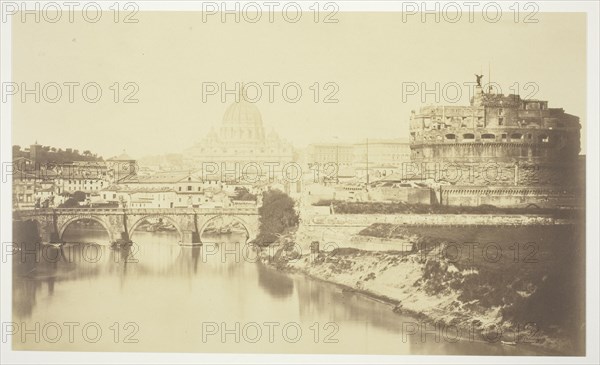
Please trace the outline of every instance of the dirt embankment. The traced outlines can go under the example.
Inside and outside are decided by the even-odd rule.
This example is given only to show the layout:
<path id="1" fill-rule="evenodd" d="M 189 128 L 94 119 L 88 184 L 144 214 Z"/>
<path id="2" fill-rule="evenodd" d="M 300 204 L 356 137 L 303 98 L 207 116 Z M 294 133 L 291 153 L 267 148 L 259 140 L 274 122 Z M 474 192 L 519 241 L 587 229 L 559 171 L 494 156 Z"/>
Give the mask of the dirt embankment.
<path id="1" fill-rule="evenodd" d="M 580 341 L 569 332 L 552 321 L 538 318 L 531 322 L 520 314 L 534 311 L 532 304 L 544 289 L 544 282 L 548 278 L 541 267 L 528 268 L 526 272 L 520 272 L 512 262 L 490 265 L 475 258 L 467 263 L 453 255 L 453 243 L 438 237 L 429 236 L 391 227 L 370 227 L 371 234 L 375 231 L 387 234 L 389 229 L 394 229 L 394 236 L 412 242 L 414 247 L 411 252 L 389 251 L 366 251 L 353 248 L 337 248 L 327 252 L 311 253 L 300 253 L 294 249 L 294 235 L 281 238 L 281 248 L 271 257 L 264 256 L 262 261 L 283 271 L 302 273 L 311 277 L 344 286 L 349 290 L 353 290 L 385 300 L 394 305 L 394 311 L 430 321 L 440 325 L 453 326 L 475 332 L 484 340 L 541 346 L 547 350 L 564 354 L 575 354 L 580 352 L 575 344 Z"/>

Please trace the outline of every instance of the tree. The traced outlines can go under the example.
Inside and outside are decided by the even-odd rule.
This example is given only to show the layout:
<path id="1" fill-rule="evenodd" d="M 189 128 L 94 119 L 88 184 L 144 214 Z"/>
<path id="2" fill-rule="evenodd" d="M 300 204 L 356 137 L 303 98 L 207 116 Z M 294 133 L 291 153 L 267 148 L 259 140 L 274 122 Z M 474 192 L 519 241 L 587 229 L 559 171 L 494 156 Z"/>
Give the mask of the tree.
<path id="1" fill-rule="evenodd" d="M 73 193 L 72 198 L 75 199 L 76 202 L 82 202 L 86 200 L 86 193 L 81 191 L 77 191 Z"/>
<path id="2" fill-rule="evenodd" d="M 79 205 L 78 201 L 71 197 L 72 198 L 69 198 L 63 203 L 59 205 L 59 208 L 70 208 L 79 207 Z"/>
<path id="3" fill-rule="evenodd" d="M 263 193 L 263 203 L 259 210 L 259 217 L 260 227 L 258 236 L 256 242 L 263 245 L 267 245 L 273 242 L 277 239 L 278 235 L 286 233 L 289 229 L 297 227 L 299 223 L 299 216 L 294 207 L 295 203 L 293 199 L 283 192 L 279 190 L 269 190 Z"/>
<path id="4" fill-rule="evenodd" d="M 22 150 L 20 145 L 13 145 L 12 148 L 12 153 L 13 159 L 15 159 L 21 157 L 29 157 L 29 153 Z"/>

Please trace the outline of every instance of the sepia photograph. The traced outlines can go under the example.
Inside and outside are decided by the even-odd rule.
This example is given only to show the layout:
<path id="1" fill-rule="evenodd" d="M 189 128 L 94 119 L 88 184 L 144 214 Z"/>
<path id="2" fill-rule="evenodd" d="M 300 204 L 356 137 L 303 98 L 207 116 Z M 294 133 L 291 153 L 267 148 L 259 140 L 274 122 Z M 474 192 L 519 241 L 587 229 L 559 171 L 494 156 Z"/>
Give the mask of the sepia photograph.
<path id="1" fill-rule="evenodd" d="M 2 196 L 1 201 L 1 364 L 100 363 L 148 364 L 219 363 L 547 363 L 598 364 L 598 238 L 598 78 L 599 4 L 593 1 L 472 2 L 414 1 L 220 1 L 1 1 L 0 46 Z"/>

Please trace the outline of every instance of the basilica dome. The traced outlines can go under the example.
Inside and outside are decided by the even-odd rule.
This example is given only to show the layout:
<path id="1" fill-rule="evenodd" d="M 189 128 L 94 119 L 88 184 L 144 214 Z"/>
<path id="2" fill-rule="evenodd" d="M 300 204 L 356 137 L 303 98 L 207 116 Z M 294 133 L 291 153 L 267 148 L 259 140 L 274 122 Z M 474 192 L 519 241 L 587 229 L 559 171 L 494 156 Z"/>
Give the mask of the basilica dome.
<path id="1" fill-rule="evenodd" d="M 238 125 L 242 127 L 262 127 L 262 117 L 260 112 L 256 105 L 247 101 L 242 98 L 239 102 L 235 102 L 228 107 L 225 112 L 223 118 L 223 124 L 230 125 Z"/>
<path id="2" fill-rule="evenodd" d="M 277 162 L 281 166 L 293 160 L 293 147 L 286 141 L 280 139 L 276 132 L 272 131 L 267 135 L 264 128 L 261 114 L 257 106 L 239 95 L 238 102 L 231 103 L 225 111 L 220 126 L 210 131 L 205 137 L 194 146 L 186 151 L 187 159 L 195 164 L 203 162 L 228 163 L 243 163 L 254 162 L 259 163 L 266 162 L 270 163 Z"/>
<path id="3" fill-rule="evenodd" d="M 232 141 L 244 141 L 248 143 L 260 143 L 264 141 L 265 135 L 263 126 L 261 113 L 254 103 L 250 103 L 241 96 L 239 101 L 232 104 L 225 111 L 220 129 L 219 136 L 223 142 Z"/>

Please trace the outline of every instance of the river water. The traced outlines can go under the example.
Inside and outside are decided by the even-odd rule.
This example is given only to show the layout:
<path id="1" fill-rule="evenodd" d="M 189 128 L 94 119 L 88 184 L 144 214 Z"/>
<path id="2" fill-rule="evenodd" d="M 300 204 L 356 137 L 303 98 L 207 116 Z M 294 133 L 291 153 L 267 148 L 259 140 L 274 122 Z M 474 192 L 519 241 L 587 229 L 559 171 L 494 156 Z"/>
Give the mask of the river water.
<path id="1" fill-rule="evenodd" d="M 243 237 L 232 235 L 202 238 L 208 243 L 201 247 L 179 247 L 176 234 L 168 232 L 136 232 L 133 250 L 112 249 L 104 244 L 108 238 L 101 230 L 79 227 L 68 229 L 64 239 L 79 244 L 67 244 L 61 249 L 48 246 L 37 255 L 15 255 L 13 262 L 13 319 L 19 330 L 13 337 L 13 348 L 17 350 L 194 352 L 371 354 L 484 355 L 542 355 L 539 349 L 526 346 L 510 346 L 482 341 L 479 336 L 462 331 L 459 338 L 452 328 L 437 328 L 416 319 L 393 313 L 389 305 L 360 294 L 343 291 L 340 287 L 301 276 L 285 274 L 255 262 L 255 255 L 243 246 Z"/>

